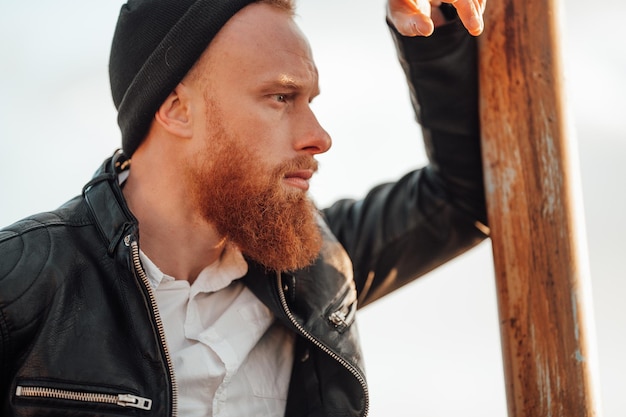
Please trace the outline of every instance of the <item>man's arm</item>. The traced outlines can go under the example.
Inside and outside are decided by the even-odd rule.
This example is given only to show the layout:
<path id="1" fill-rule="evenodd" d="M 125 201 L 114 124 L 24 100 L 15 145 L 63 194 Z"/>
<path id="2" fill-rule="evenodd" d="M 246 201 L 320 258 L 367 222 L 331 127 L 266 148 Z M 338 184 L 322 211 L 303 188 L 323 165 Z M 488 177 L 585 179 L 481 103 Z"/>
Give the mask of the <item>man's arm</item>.
<path id="1" fill-rule="evenodd" d="M 477 103 L 476 39 L 470 35 L 459 19 L 453 16 L 453 21 L 437 28 L 431 37 L 404 37 L 390 24 L 402 67 L 406 75 L 416 116 L 422 127 L 426 150 L 430 162 L 427 167 L 411 172 L 397 182 L 376 187 L 361 201 L 342 200 L 324 211 L 327 223 L 352 258 L 360 305 L 364 305 L 400 287 L 472 247 L 484 238 L 485 234 L 475 226 L 486 223 Z"/>
<path id="2" fill-rule="evenodd" d="M 487 221 L 484 199 L 478 106 L 478 84 L 476 40 L 464 32 L 454 10 L 446 12 L 447 17 L 443 17 L 442 10 L 449 5 L 443 4 L 441 8 L 433 8 L 433 15 L 441 15 L 444 23 L 439 25 L 436 35 L 427 38 L 419 36 L 403 36 L 394 26 L 389 16 L 388 21 L 398 53 L 399 60 L 406 77 L 416 118 L 422 129 L 423 138 L 430 163 L 424 174 L 439 188 L 445 191 L 451 203 L 469 213 L 484 225 Z"/>

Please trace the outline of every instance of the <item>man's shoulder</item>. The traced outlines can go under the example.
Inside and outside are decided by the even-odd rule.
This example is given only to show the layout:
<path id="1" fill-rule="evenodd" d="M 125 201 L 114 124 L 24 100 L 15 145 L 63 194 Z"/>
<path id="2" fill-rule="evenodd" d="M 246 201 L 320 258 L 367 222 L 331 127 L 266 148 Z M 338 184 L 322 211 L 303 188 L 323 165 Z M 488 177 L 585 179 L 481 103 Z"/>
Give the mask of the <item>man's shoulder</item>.
<path id="1" fill-rule="evenodd" d="M 18 221 L 0 230 L 0 277 L 12 272 L 18 265 L 22 264 L 31 268 L 38 264 L 45 263 L 47 258 L 54 250 L 69 249 L 73 246 L 78 244 L 74 238 L 77 228 L 88 226 L 92 223 L 88 211 L 85 207 L 81 197 L 76 197 L 58 209 L 33 215 Z"/>
<path id="2" fill-rule="evenodd" d="M 85 256 L 81 255 L 88 251 L 93 252 L 96 233 L 82 198 L 77 197 L 56 210 L 37 214 L 18 221 L 0 231 L 0 307 L 6 307 L 26 294 L 50 295 L 54 293 L 52 287 L 61 285 L 70 277 L 79 275 L 79 269 L 84 267 Z"/>
<path id="3" fill-rule="evenodd" d="M 56 210 L 35 214 L 19 220 L 12 224 L 0 229 L 0 251 L 6 245 L 17 239 L 21 240 L 34 238 L 37 239 L 37 235 L 43 230 L 84 225 L 90 222 L 87 212 L 82 208 L 82 197 L 75 197 Z"/>

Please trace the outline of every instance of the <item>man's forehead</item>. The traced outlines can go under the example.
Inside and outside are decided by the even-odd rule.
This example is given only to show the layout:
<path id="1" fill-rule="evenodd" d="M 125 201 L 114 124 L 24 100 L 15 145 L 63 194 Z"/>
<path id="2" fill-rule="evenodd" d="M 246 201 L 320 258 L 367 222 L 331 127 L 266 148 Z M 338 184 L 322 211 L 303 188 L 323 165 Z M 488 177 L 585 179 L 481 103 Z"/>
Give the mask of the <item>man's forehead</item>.
<path id="1" fill-rule="evenodd" d="M 309 43 L 288 12 L 277 7 L 262 3 L 254 3 L 240 10 L 221 30 L 206 51 L 207 58 L 213 62 L 212 66 L 227 65 L 227 62 L 237 62 L 240 66 L 236 71 L 246 72 L 249 70 L 259 74 L 265 71 L 274 71 L 282 67 L 280 77 L 275 73 L 271 75 L 275 81 L 279 80 L 286 85 L 291 84 L 297 85 L 317 79 L 318 72 L 313 59 Z"/>
<path id="2" fill-rule="evenodd" d="M 293 36 L 298 35 L 304 42 L 308 44 L 303 34 L 293 19 L 292 15 L 287 11 L 276 6 L 260 2 L 254 2 L 238 11 L 222 28 L 218 33 L 217 38 L 225 38 L 253 43 L 270 40 L 278 41 L 289 35 Z"/>

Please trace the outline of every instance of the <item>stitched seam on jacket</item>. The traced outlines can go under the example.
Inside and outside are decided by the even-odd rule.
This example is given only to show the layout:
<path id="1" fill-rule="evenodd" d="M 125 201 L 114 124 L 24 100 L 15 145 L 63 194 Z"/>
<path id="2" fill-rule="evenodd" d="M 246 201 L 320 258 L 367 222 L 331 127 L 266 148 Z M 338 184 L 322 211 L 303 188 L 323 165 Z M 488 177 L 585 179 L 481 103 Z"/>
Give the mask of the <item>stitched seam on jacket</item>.
<path id="1" fill-rule="evenodd" d="M 8 235 L 6 236 L 0 237 L 0 243 L 6 242 L 19 236 L 23 236 L 40 229 L 44 228 L 46 229 L 60 227 L 81 227 L 93 224 L 89 221 L 73 223 L 65 220 L 52 220 L 45 223 L 35 219 L 29 218 L 19 221 L 16 224 L 29 222 L 34 224 L 23 228 L 18 231 L 12 230 L 11 229 L 1 230 L 0 233 Z"/>

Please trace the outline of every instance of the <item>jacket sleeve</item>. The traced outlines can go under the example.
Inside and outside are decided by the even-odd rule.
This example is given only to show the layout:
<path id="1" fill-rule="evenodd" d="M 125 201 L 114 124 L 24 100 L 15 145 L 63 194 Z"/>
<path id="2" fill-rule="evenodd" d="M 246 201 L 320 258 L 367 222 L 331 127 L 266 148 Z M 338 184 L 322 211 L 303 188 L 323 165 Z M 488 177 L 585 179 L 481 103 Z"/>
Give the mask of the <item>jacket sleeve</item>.
<path id="1" fill-rule="evenodd" d="M 474 246 L 487 236 L 478 115 L 476 40 L 466 32 L 459 20 L 437 28 L 432 37 L 403 37 L 391 26 L 391 31 L 407 81 L 416 117 L 422 128 L 424 143 L 429 161 L 427 166 L 409 173 L 395 183 L 384 184 L 372 189 L 363 200 L 342 199 L 323 211 L 326 221 L 351 258 L 361 307 L 402 286 Z"/>

